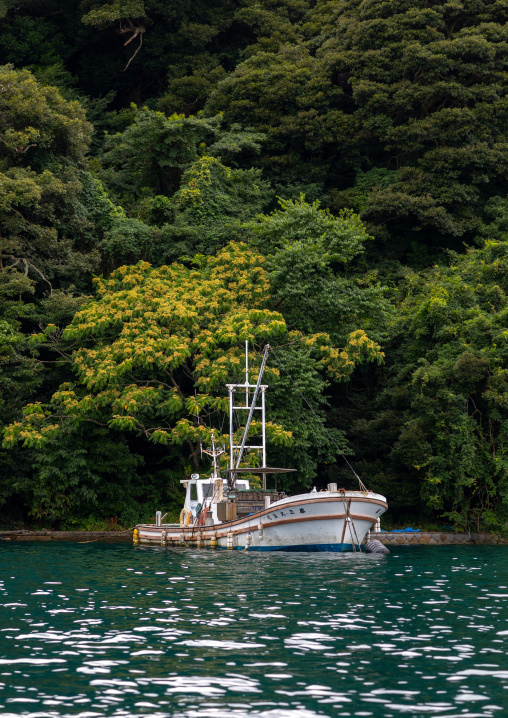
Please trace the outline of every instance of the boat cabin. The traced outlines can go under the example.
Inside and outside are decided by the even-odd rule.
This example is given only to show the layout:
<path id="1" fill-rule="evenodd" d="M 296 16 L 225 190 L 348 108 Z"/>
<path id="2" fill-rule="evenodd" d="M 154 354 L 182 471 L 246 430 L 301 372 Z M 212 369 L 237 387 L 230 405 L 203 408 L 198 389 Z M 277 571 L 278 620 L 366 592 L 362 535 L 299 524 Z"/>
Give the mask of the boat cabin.
<path id="1" fill-rule="evenodd" d="M 198 506 L 204 506 L 205 502 L 209 503 L 215 523 L 218 521 L 216 505 L 224 501 L 224 490 L 227 486 L 226 479 L 210 477 L 206 479 L 200 479 L 192 478 L 187 481 L 180 482 L 186 485 L 186 496 L 183 508 L 191 511 L 194 520 L 195 520 Z M 245 479 L 236 480 L 236 487 L 237 491 L 248 491 L 250 487 L 249 481 Z"/>

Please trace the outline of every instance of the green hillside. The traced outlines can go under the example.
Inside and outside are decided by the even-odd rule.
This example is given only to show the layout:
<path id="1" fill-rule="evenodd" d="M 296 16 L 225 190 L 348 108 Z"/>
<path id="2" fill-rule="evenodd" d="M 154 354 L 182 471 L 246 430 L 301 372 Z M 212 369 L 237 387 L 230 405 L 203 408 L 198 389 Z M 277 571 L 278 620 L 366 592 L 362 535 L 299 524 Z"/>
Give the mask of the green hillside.
<path id="1" fill-rule="evenodd" d="M 353 488 L 356 481 L 340 453 L 347 455 L 366 486 L 385 495 L 391 508 L 384 522 L 505 532 L 508 515 L 508 172 L 508 6 L 499 0 L 443 2 L 415 0 L 126 0 L 106 3 L 93 0 L 3 0 L 0 4 L 0 430 L 0 507 L 3 525 L 68 527 L 131 526 L 163 507 L 175 516 L 182 499 L 180 483 L 192 471 L 209 472 L 198 450 L 213 430 L 224 433 L 225 381 L 241 378 L 243 342 L 250 340 L 253 369 L 266 342 L 275 347 L 269 359 L 270 463 L 300 469 L 284 486 L 290 491 L 333 482 Z"/>

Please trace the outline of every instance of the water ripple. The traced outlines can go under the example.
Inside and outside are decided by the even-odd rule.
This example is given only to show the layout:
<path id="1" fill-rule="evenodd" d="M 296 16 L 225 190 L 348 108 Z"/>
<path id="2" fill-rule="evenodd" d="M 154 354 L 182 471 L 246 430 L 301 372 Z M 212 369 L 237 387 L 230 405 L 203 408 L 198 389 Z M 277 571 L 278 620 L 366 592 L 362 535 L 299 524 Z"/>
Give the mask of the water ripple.
<path id="1" fill-rule="evenodd" d="M 483 718 L 502 715 L 508 688 L 508 547 L 401 547 L 389 556 L 288 554 L 268 555 L 139 547 L 121 544 L 14 544 L 0 544 L 0 715 L 4 718 L 80 718 L 148 716 L 156 718 L 325 718 L 337 716 Z"/>

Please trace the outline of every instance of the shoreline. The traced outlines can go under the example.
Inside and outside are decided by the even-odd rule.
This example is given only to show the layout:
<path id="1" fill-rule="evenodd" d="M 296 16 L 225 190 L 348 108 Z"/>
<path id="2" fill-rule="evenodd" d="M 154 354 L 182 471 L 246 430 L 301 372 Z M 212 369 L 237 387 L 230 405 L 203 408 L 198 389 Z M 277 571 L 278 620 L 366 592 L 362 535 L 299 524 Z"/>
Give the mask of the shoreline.
<path id="1" fill-rule="evenodd" d="M 85 543 L 98 541 L 103 542 L 132 542 L 133 529 L 125 531 L 67 531 L 45 530 L 38 531 L 22 530 L 0 530 L 0 541 L 69 541 L 79 543 Z"/>
<path id="2" fill-rule="evenodd" d="M 386 546 L 415 545 L 508 545 L 508 539 L 499 536 L 491 533 L 439 532 L 418 532 L 370 532 L 370 539 L 377 539 Z"/>
<path id="3" fill-rule="evenodd" d="M 376 539 L 388 546 L 415 545 L 508 545 L 508 539 L 489 533 L 420 532 L 384 532 L 378 533 L 370 531 L 370 539 Z M 133 529 L 125 531 L 60 531 L 44 530 L 40 531 L 20 530 L 0 530 L 0 541 L 68 541 L 78 543 L 105 542 L 111 543 L 118 542 L 131 542 L 133 538 Z M 369 540 L 368 534 L 365 540 Z"/>

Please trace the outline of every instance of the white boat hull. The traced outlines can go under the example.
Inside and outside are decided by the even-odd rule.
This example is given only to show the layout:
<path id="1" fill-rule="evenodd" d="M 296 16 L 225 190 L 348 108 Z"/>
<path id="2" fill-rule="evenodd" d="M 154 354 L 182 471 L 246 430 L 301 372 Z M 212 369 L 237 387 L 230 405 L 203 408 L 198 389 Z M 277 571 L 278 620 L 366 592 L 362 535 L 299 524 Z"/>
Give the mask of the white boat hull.
<path id="1" fill-rule="evenodd" d="M 281 499 L 265 509 L 236 520 L 207 526 L 197 526 L 181 527 L 177 524 L 143 525 L 136 526 L 135 541 L 139 543 L 192 546 L 200 547 L 264 551 L 351 551 L 356 549 L 377 520 L 387 509 L 386 498 L 378 494 L 357 491 L 337 492 L 324 491 L 316 493 L 306 493 Z"/>

